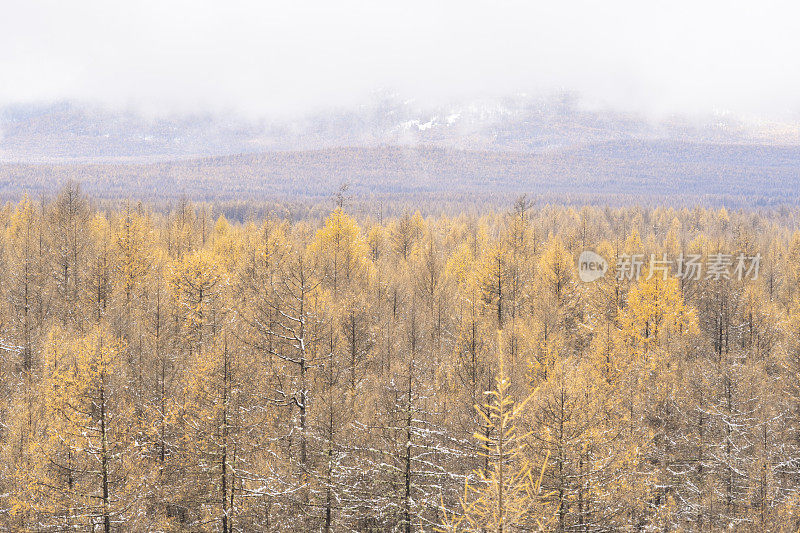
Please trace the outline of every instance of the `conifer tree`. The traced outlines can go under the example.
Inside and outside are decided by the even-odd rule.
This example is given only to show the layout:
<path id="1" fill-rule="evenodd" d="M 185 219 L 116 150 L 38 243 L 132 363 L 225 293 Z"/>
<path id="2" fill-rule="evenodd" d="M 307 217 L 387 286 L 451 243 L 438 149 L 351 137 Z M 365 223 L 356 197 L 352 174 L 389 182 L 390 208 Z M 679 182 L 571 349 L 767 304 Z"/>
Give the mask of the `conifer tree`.
<path id="1" fill-rule="evenodd" d="M 547 465 L 543 464 L 539 472 L 534 471 L 525 454 L 525 442 L 529 436 L 518 427 L 529 397 L 517 403 L 510 394 L 511 384 L 504 370 L 501 334 L 498 330 L 498 365 L 495 390 L 485 392 L 489 399 L 483 407 L 475 406 L 489 429 L 488 433 L 475 432 L 474 437 L 481 442 L 482 453 L 487 459 L 487 466 L 476 471 L 474 481 L 465 483 L 460 512 L 454 516 L 446 517 L 443 531 L 490 531 L 498 533 L 520 531 L 543 530 L 547 521 L 541 502 L 541 478 Z"/>

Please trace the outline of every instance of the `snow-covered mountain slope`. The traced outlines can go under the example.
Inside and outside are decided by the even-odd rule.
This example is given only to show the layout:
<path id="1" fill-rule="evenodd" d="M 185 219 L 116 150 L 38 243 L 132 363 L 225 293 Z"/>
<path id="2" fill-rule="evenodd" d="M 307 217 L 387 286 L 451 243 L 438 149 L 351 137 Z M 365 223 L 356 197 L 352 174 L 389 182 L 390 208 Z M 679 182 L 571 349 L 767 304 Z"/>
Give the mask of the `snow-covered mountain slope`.
<path id="1" fill-rule="evenodd" d="M 0 161 L 151 161 L 281 150 L 312 150 L 346 146 L 419 145 L 439 146 L 471 150 L 489 150 L 533 153 L 601 142 L 630 140 L 754 144 L 800 144 L 800 125 L 789 123 L 761 123 L 745 122 L 725 114 L 692 121 L 676 118 L 654 122 L 632 114 L 588 109 L 573 97 L 536 98 L 521 96 L 433 105 L 424 105 L 392 95 L 383 95 L 366 104 L 348 109 L 332 109 L 293 118 L 248 118 L 231 113 L 147 116 L 131 110 L 117 110 L 73 102 L 39 105 L 17 105 L 0 107 Z"/>

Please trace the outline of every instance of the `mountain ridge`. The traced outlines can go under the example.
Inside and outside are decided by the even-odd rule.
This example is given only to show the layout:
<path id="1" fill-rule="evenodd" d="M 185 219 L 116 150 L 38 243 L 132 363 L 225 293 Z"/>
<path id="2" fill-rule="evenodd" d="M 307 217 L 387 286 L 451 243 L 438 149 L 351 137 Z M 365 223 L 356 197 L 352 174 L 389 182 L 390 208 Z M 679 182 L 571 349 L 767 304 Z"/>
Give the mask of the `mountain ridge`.
<path id="1" fill-rule="evenodd" d="M 363 105 L 347 109 L 329 109 L 305 115 L 255 118 L 231 113 L 211 113 L 146 115 L 134 109 L 117 109 L 76 102 L 0 106 L 0 160 L 8 162 L 52 162 L 65 161 L 146 162 L 270 151 L 303 150 L 349 146 L 412 145 L 433 145 L 476 150 L 536 152 L 549 149 L 603 141 L 644 140 L 681 140 L 693 142 L 800 145 L 800 123 L 753 123 L 723 114 L 692 120 L 676 117 L 654 121 L 638 115 L 609 110 L 588 109 L 569 95 L 546 98 L 518 97 L 426 106 L 387 95 Z"/>

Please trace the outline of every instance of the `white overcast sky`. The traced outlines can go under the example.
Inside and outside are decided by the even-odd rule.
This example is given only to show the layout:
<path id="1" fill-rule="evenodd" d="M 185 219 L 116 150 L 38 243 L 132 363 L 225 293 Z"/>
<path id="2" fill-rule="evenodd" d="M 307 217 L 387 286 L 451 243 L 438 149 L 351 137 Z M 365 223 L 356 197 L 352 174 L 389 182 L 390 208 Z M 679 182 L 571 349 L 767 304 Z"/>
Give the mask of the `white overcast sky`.
<path id="1" fill-rule="evenodd" d="M 652 1 L 648 0 L 612 1 L 529 0 L 524 2 L 407 0 L 393 2 L 319 0 L 251 1 L 80 1 L 0 0 L 0 103 L 76 99 L 170 111 L 231 109 L 257 113 L 301 112 L 328 105 L 349 105 L 365 100 L 377 89 L 396 91 L 405 97 L 434 101 L 519 93 L 577 92 L 590 103 L 638 112 L 703 114 L 721 111 L 796 119 L 800 112 L 800 8 L 797 1 Z"/>

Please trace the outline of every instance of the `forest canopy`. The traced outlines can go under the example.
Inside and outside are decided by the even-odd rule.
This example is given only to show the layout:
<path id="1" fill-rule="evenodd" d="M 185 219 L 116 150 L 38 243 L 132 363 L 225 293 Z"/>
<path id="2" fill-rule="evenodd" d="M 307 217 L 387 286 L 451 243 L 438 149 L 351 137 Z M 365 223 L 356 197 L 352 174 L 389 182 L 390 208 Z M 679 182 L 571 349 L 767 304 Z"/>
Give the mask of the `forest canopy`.
<path id="1" fill-rule="evenodd" d="M 345 196 L 299 221 L 273 214 L 228 221 L 214 205 L 181 201 L 167 211 L 134 201 L 99 204 L 70 182 L 50 201 L 27 196 L 0 209 L 0 531 L 551 531 L 798 530 L 800 522 L 800 212 L 792 208 L 762 212 L 716 208 L 550 206 L 519 199 L 501 208 L 425 216 L 413 208 L 382 216 L 351 213 Z M 681 276 L 675 262 L 648 276 L 657 260 L 692 256 L 708 266 L 721 256 L 732 258 L 728 275 Z M 580 280 L 578 258 L 588 249 L 608 262 L 605 274 L 589 283 Z M 760 258 L 759 271 L 736 277 L 735 257 Z M 642 257 L 641 276 L 618 276 L 619 267 L 633 256 Z"/>

